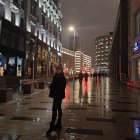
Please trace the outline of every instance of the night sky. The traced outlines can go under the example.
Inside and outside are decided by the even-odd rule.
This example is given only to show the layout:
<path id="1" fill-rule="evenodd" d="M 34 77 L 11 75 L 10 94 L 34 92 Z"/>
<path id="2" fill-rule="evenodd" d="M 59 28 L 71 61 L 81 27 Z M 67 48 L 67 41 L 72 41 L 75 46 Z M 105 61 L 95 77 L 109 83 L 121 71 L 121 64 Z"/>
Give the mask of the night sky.
<path id="1" fill-rule="evenodd" d="M 85 54 L 90 55 L 92 58 L 94 54 L 94 39 L 99 36 L 102 35 L 108 34 L 109 32 L 113 31 L 115 23 L 119 5 L 120 0 L 60 0 L 60 1 L 62 8 L 62 12 L 63 16 L 62 21 L 62 39 L 63 47 L 69 48 L 69 39 L 72 34 L 68 29 L 70 25 L 74 25 L 77 33 L 78 35 L 81 39 L 83 43 Z"/>

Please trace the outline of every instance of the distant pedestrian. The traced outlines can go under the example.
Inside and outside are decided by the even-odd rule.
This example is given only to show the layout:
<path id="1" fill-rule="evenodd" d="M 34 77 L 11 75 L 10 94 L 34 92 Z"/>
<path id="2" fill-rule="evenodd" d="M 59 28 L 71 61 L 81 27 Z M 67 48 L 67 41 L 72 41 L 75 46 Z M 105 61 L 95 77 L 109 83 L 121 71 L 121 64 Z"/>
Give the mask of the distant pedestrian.
<path id="1" fill-rule="evenodd" d="M 53 80 L 50 86 L 50 92 L 49 97 L 53 98 L 52 114 L 52 118 L 50 123 L 50 127 L 46 133 L 46 135 L 49 135 L 51 132 L 56 130 L 59 129 L 61 130 L 62 128 L 61 120 L 62 118 L 62 107 L 61 109 L 62 99 L 66 98 L 65 97 L 65 93 L 66 83 L 66 79 L 64 75 L 62 66 L 61 64 L 56 67 L 56 72 L 53 78 Z M 55 123 L 57 117 L 57 122 L 55 126 Z"/>
<path id="2" fill-rule="evenodd" d="M 86 83 L 88 80 L 88 76 L 89 76 L 87 72 L 86 73 L 85 71 L 84 76 Z"/>
<path id="3" fill-rule="evenodd" d="M 80 70 L 79 76 L 79 80 L 80 86 L 82 84 L 83 76 L 82 70 L 81 72 Z"/>
<path id="4" fill-rule="evenodd" d="M 94 72 L 93 74 L 93 78 L 96 77 L 97 77 L 97 72 Z"/>

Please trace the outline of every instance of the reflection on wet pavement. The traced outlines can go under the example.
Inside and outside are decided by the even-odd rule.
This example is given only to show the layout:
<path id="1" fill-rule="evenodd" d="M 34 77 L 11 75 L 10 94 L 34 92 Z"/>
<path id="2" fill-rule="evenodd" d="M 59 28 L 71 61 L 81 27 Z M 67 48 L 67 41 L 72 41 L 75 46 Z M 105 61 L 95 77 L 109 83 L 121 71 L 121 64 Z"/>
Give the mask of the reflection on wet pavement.
<path id="1" fill-rule="evenodd" d="M 13 135 L 9 135 L 1 134 L 0 132 L 0 140 L 19 140 L 17 139 L 21 136 Z"/>
<path id="2" fill-rule="evenodd" d="M 101 130 L 96 130 L 88 129 L 74 128 L 67 128 L 65 133 L 77 134 L 86 135 L 103 135 L 103 131 Z"/>
<path id="3" fill-rule="evenodd" d="M 57 131 L 55 135 L 48 137 L 45 136 L 45 132 L 49 127 L 52 111 L 52 99 L 48 97 L 49 90 L 48 88 L 40 90 L 36 90 L 35 93 L 26 96 L 22 94 L 18 96 L 14 95 L 14 100 L 8 103 L 0 104 L 0 140 L 136 140 L 140 139 L 140 94 L 139 90 L 133 89 L 114 81 L 108 77 L 104 77 L 97 79 L 89 78 L 88 82 L 83 81 L 81 87 L 78 80 L 75 81 L 73 91 L 73 81 L 67 83 L 66 92 L 66 97 L 63 101 L 62 107 L 63 109 L 63 114 L 62 123 L 63 127 L 62 131 Z"/>

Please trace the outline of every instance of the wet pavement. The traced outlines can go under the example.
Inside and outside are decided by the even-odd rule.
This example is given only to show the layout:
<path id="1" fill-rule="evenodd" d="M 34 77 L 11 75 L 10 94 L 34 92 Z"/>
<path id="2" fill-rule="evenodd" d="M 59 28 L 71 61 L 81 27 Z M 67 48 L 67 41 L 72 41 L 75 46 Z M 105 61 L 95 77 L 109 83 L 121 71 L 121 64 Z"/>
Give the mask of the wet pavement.
<path id="1" fill-rule="evenodd" d="M 49 124 L 51 117 L 52 99 L 48 97 L 49 89 L 37 89 L 31 94 L 14 94 L 12 101 L 4 103 L 0 103 L 0 140 L 140 140 L 140 90 L 133 88 L 131 88 L 116 82 L 107 77 L 99 79 L 90 78 L 87 84 L 83 81 L 81 87 L 79 84 L 79 80 L 75 81 L 74 93 L 72 87 L 72 82 L 67 83 L 66 93 L 66 97 L 63 101 L 62 107 L 63 109 L 63 116 L 62 121 L 63 129 L 60 131 L 48 137 L 45 136 L 45 131 L 49 128 Z"/>

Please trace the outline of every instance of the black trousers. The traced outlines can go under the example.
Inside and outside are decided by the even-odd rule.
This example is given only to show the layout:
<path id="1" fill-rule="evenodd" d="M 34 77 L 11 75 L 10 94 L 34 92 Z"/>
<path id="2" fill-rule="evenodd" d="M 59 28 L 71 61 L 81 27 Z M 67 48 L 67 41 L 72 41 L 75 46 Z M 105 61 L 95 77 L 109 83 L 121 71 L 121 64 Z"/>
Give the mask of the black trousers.
<path id="1" fill-rule="evenodd" d="M 58 118 L 57 122 L 60 123 L 61 123 L 62 114 L 62 110 L 61 106 L 62 102 L 62 99 L 53 99 L 53 103 L 52 112 L 52 119 L 51 123 L 54 124 L 55 124 L 55 122 L 58 114 Z"/>

